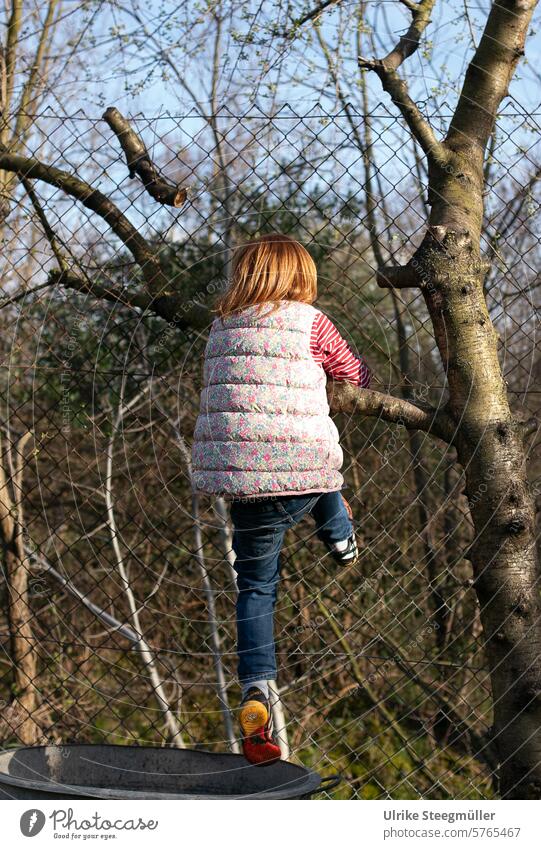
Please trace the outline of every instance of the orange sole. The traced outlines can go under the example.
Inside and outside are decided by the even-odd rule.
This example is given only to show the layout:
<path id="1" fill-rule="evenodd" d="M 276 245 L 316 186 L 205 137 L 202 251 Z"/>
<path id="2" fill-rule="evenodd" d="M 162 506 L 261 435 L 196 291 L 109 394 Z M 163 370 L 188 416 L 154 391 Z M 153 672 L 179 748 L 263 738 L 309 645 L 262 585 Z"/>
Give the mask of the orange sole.
<path id="1" fill-rule="evenodd" d="M 254 700 L 250 700 L 243 705 L 239 714 L 239 722 L 244 735 L 249 736 L 253 734 L 265 725 L 268 719 L 268 713 L 265 705 L 258 701 Z"/>

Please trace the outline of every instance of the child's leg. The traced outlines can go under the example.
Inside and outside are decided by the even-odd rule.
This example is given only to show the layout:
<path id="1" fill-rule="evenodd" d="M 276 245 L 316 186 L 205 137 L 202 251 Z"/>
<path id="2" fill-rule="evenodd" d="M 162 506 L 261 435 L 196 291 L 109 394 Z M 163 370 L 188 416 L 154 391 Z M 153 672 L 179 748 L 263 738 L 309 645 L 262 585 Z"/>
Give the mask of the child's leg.
<path id="1" fill-rule="evenodd" d="M 316 523 L 316 531 L 318 538 L 330 547 L 338 543 L 348 540 L 354 533 L 352 524 L 350 520 L 340 491 L 335 491 L 322 494 L 311 511 Z"/>
<path id="2" fill-rule="evenodd" d="M 252 505 L 233 504 L 231 512 L 234 528 L 232 545 L 236 558 L 234 567 L 237 573 L 238 596 L 236 605 L 237 621 L 237 648 L 239 660 L 238 673 L 241 686 L 250 682 L 271 680 L 277 678 L 273 627 L 273 622 L 279 576 L 279 557 L 287 524 L 281 517 L 266 512 L 258 516 Z"/>
<path id="3" fill-rule="evenodd" d="M 246 503 L 232 502 L 231 517 L 234 528 L 232 545 L 236 555 L 235 565 L 238 589 L 237 604 L 238 672 L 243 691 L 239 715 L 243 754 L 249 762 L 256 764 L 270 763 L 280 759 L 280 748 L 273 735 L 272 713 L 268 691 L 268 682 L 277 677 L 273 628 L 274 608 L 276 603 L 280 553 L 286 529 L 300 520 L 305 513 L 310 512 L 319 495 L 302 495 L 298 497 L 279 497 Z"/>
<path id="4" fill-rule="evenodd" d="M 307 494 L 294 497 L 279 497 L 250 502 L 233 501 L 230 512 L 234 528 L 232 546 L 236 556 L 235 566 L 238 590 L 237 603 L 237 645 L 239 660 L 238 674 L 244 692 L 249 682 L 260 683 L 277 678 L 273 629 L 273 622 L 279 576 L 279 556 L 286 530 L 308 513 L 320 496 L 316 494 Z"/>

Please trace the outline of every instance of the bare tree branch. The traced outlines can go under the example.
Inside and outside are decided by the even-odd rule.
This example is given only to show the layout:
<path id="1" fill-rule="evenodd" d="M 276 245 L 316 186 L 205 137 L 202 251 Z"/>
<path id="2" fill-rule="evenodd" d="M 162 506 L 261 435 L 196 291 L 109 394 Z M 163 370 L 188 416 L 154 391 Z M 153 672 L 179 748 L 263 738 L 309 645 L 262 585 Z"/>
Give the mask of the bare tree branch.
<path id="1" fill-rule="evenodd" d="M 150 158 L 148 151 L 143 141 L 131 127 L 125 117 L 115 107 L 109 107 L 102 116 L 116 135 L 126 157 L 130 179 L 137 175 L 140 179 L 149 195 L 159 203 L 177 208 L 183 205 L 187 196 L 187 190 L 171 183 L 161 175 Z"/>
<path id="2" fill-rule="evenodd" d="M 67 270 L 68 265 L 57 236 L 56 235 L 48 220 L 44 210 L 34 190 L 31 182 L 27 178 L 22 178 L 21 182 L 30 200 L 43 229 L 45 235 L 56 258 L 60 270 L 63 271 Z"/>
<path id="3" fill-rule="evenodd" d="M 454 149 L 469 147 L 474 143 L 484 150 L 494 126 L 499 105 L 508 92 L 509 84 L 514 75 L 517 63 L 524 54 L 524 47 L 530 21 L 538 0 L 504 0 L 492 4 L 483 35 L 473 58 L 468 67 L 460 97 L 445 141 Z"/>
<path id="4" fill-rule="evenodd" d="M 86 182 L 51 165 L 47 165 L 35 159 L 4 151 L 0 153 L 0 169 L 16 173 L 22 178 L 38 179 L 58 188 L 78 200 L 86 207 L 101 216 L 130 251 L 145 274 L 145 278 L 151 294 L 158 296 L 166 294 L 169 287 L 161 269 L 156 255 L 144 238 L 112 201 L 98 190 L 93 188 Z"/>
<path id="5" fill-rule="evenodd" d="M 396 46 L 388 53 L 386 57 L 382 60 L 386 68 L 395 70 L 410 56 L 418 50 L 420 40 L 430 21 L 430 16 L 435 5 L 436 0 L 420 0 L 420 2 L 413 2 L 410 0 L 400 0 L 400 2 L 410 10 L 412 20 L 407 32 L 400 39 Z"/>
<path id="6" fill-rule="evenodd" d="M 153 693 L 164 715 L 173 745 L 179 748 L 185 748 L 179 721 L 171 706 L 159 673 L 156 652 L 152 650 L 144 634 L 140 618 L 140 605 L 137 600 L 131 583 L 120 543 L 121 537 L 117 526 L 113 490 L 113 477 L 115 438 L 123 425 L 124 412 L 128 408 L 124 404 L 122 388 L 118 406 L 112 425 L 111 432 L 106 451 L 106 470 L 103 493 L 106 506 L 107 520 L 115 562 L 121 580 L 121 584 L 128 603 L 133 630 L 137 636 L 137 646 L 142 659 L 144 668 L 148 673 Z"/>
<path id="7" fill-rule="evenodd" d="M 66 592 L 70 594 L 79 601 L 94 615 L 112 629 L 131 642 L 138 644 L 140 639 L 138 634 L 128 625 L 123 623 L 115 617 L 98 605 L 91 601 L 87 594 L 77 588 L 71 579 L 68 579 L 54 568 L 45 557 L 29 547 L 26 547 L 26 556 L 41 569 L 51 575 L 61 586 Z"/>
<path id="8" fill-rule="evenodd" d="M 306 13 L 300 18 L 294 21 L 292 27 L 282 34 L 286 38 L 293 38 L 297 29 L 309 21 L 313 21 L 317 20 L 323 11 L 329 7 L 338 4 L 341 0 L 322 0 L 322 2 L 318 3 L 313 9 Z M 280 34 L 274 31 L 273 35 L 278 35 Z"/>
<path id="9" fill-rule="evenodd" d="M 9 120 L 15 83 L 15 78 L 17 58 L 17 45 L 23 18 L 23 0 L 10 0 L 11 12 L 7 27 L 6 43 L 3 52 L 3 75 L 1 98 L 2 124 L 0 128 L 0 141 L 5 143 L 9 134 Z"/>
<path id="10" fill-rule="evenodd" d="M 456 428 L 451 418 L 444 409 L 438 409 L 428 406 L 418 406 L 407 400 L 373 390 L 363 389 L 349 382 L 328 381 L 327 392 L 330 408 L 335 412 L 354 412 L 371 417 L 378 417 L 389 422 L 404 426 L 407 430 L 421 430 L 437 437 L 448 443 L 453 443 Z"/>
<path id="11" fill-rule="evenodd" d="M 417 50 L 422 36 L 430 21 L 430 15 L 437 0 L 421 0 L 417 3 L 400 0 L 412 12 L 412 21 L 406 34 L 402 36 L 394 48 L 383 59 L 370 59 L 359 57 L 358 62 L 360 68 L 372 70 L 378 75 L 384 88 L 400 111 L 415 138 L 431 161 L 443 166 L 449 160 L 449 154 L 443 143 L 437 139 L 430 125 L 421 113 L 417 105 L 409 95 L 407 84 L 397 73 L 397 68 Z"/>
<path id="12" fill-rule="evenodd" d="M 30 70 L 22 91 L 12 134 L 12 146 L 19 144 L 32 124 L 32 117 L 27 113 L 39 95 L 39 86 L 45 77 L 47 64 L 46 55 L 51 49 L 51 44 L 55 29 L 55 17 L 57 10 L 62 7 L 58 0 L 49 0 L 46 16 L 35 53 L 30 66 Z"/>
<path id="13" fill-rule="evenodd" d="M 151 309 L 155 312 L 152 298 L 146 293 L 142 291 L 133 292 L 120 290 L 116 287 L 104 285 L 98 281 L 94 280 L 70 270 L 60 271 L 50 271 L 47 285 L 60 285 L 65 288 L 74 290 L 84 294 L 89 294 L 98 299 L 120 304 L 126 306 L 144 310 Z"/>
<path id="14" fill-rule="evenodd" d="M 192 490 L 192 512 L 195 550 L 194 555 L 201 575 L 207 606 L 207 616 L 210 633 L 210 645 L 212 653 L 216 678 L 216 690 L 224 725 L 225 734 L 232 752 L 237 753 L 239 748 L 233 726 L 231 713 L 223 664 L 222 643 L 218 627 L 215 600 L 215 594 L 206 563 L 199 507 L 200 495 Z"/>
<path id="15" fill-rule="evenodd" d="M 385 266 L 378 268 L 376 278 L 377 285 L 382 288 L 409 288 L 419 286 L 419 280 L 414 268 L 409 264 L 404 266 Z"/>
<path id="16" fill-rule="evenodd" d="M 204 304 L 191 302 L 187 303 L 181 293 L 174 291 L 162 269 L 157 253 L 111 200 L 89 184 L 77 177 L 33 158 L 0 150 L 0 169 L 17 174 L 22 179 L 37 179 L 60 189 L 100 216 L 129 250 L 142 272 L 150 298 L 146 299 L 137 294 L 127 299 L 132 305 L 150 309 L 156 314 L 178 327 L 202 328 L 208 324 L 211 314 Z M 73 288 L 97 294 L 99 287 L 97 283 L 91 287 L 75 274 L 70 274 L 57 280 Z"/>
<path id="17" fill-rule="evenodd" d="M 5 300 L 0 302 L 0 311 L 5 308 L 26 298 L 27 297 L 31 296 L 40 291 L 51 286 L 51 281 L 47 280 L 46 282 L 34 287 L 30 289 L 26 289 L 11 297 Z"/>
<path id="18" fill-rule="evenodd" d="M 239 747 L 233 726 L 223 662 L 221 640 L 216 612 L 215 595 L 206 561 L 199 505 L 199 494 L 192 489 L 192 510 L 193 528 L 195 549 L 194 554 L 201 576 L 207 604 L 207 615 L 210 633 L 210 644 L 215 668 L 217 694 L 224 724 L 225 735 L 229 743 L 230 748 L 233 753 L 239 753 Z M 192 477 L 191 454 L 190 449 L 180 429 L 178 421 L 174 421 L 170 415 L 157 403 L 157 408 L 167 421 L 173 433 L 182 458 L 185 464 L 190 481 Z M 231 575 L 235 575 L 232 562 L 230 564 Z M 220 517 L 222 523 L 226 518 L 223 511 Z M 230 552 L 230 541 L 225 542 Z M 236 588 L 236 580 L 233 583 Z"/>

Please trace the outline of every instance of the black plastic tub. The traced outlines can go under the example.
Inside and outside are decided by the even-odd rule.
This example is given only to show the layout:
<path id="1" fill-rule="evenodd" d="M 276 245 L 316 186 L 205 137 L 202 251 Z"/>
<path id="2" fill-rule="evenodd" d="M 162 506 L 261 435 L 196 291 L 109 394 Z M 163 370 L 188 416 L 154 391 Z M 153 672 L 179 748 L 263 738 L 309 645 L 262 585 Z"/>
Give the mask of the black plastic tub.
<path id="1" fill-rule="evenodd" d="M 313 770 L 283 761 L 263 766 L 250 765 L 241 755 L 212 753 L 200 750 L 134 746 L 70 744 L 61 746 L 25 747 L 0 753 L 0 799 L 214 799 L 306 799 L 318 792 L 330 789 L 340 783 L 338 775 L 323 779 Z"/>

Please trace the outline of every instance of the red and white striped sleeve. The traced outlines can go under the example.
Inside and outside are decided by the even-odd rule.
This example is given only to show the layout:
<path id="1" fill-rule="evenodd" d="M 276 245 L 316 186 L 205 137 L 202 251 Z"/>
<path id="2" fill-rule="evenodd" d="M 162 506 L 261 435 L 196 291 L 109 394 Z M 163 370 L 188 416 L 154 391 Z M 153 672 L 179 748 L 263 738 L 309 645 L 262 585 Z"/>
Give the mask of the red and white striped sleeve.
<path id="1" fill-rule="evenodd" d="M 327 374 L 337 380 L 345 380 L 356 384 L 363 388 L 370 386 L 371 373 L 367 365 L 362 357 L 358 358 L 354 356 L 347 344 L 329 318 L 318 310 L 311 327 L 310 349 L 315 361 L 321 364 Z"/>

